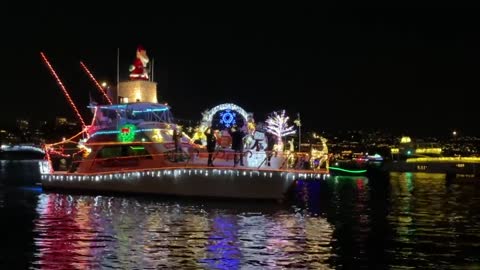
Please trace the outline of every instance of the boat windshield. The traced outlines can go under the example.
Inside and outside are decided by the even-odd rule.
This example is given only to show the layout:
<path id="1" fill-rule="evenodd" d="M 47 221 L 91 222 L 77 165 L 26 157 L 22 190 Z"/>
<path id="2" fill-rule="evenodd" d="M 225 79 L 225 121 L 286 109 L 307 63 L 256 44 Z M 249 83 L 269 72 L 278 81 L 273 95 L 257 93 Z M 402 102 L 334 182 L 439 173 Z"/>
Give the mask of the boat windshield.
<path id="1" fill-rule="evenodd" d="M 115 128 L 127 124 L 137 124 L 145 122 L 151 122 L 172 123 L 173 119 L 169 106 L 163 104 L 153 103 L 144 103 L 138 102 L 136 103 L 131 103 L 108 105 L 97 105 L 89 106 L 92 110 L 95 116 L 93 123 L 93 125 L 96 129 Z"/>

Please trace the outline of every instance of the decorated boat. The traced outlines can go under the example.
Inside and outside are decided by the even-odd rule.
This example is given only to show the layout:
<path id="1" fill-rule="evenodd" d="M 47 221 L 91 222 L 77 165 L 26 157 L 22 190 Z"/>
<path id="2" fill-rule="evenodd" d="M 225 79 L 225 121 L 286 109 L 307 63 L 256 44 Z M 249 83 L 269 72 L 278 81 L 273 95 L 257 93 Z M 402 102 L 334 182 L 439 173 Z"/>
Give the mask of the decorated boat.
<path id="1" fill-rule="evenodd" d="M 299 153 L 283 150 L 281 137 L 277 137 L 273 148 L 269 147 L 268 128 L 257 128 L 252 116 L 236 105 L 225 104 L 208 113 L 204 113 L 204 119 L 193 136 L 187 135 L 182 126 L 174 121 L 170 106 L 164 103 L 158 103 L 156 83 L 150 80 L 148 75 L 139 71 L 137 66 L 132 72 L 130 80 L 118 84 L 117 97 L 108 99 L 120 102 L 102 105 L 93 104 L 89 106 L 93 114 L 92 122 L 77 135 L 64 141 L 46 145 L 47 158 L 40 164 L 42 185 L 44 189 L 83 190 L 98 192 L 146 193 L 167 195 L 259 199 L 285 199 L 297 179 L 325 179 L 328 175 L 328 152 L 326 147 L 313 153 Z M 70 166 L 64 170 L 59 170 L 53 166 L 52 158 L 49 154 L 56 146 L 66 142 L 77 142 L 79 151 L 71 155 Z M 213 124 L 212 120 L 215 115 L 220 115 L 220 126 Z M 213 138 L 214 142 L 207 144 L 205 137 Z M 285 121 L 285 115 L 275 113 L 275 117 L 282 117 Z"/>

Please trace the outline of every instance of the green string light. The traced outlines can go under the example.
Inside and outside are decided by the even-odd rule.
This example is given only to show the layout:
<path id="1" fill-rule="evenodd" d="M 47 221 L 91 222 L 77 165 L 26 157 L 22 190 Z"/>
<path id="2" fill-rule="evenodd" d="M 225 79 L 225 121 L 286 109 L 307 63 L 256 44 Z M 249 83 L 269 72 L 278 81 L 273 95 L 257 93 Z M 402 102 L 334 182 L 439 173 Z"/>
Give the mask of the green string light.
<path id="1" fill-rule="evenodd" d="M 368 171 L 366 170 L 350 170 L 336 167 L 330 166 L 329 169 L 334 170 L 346 172 L 356 174 L 366 173 Z"/>

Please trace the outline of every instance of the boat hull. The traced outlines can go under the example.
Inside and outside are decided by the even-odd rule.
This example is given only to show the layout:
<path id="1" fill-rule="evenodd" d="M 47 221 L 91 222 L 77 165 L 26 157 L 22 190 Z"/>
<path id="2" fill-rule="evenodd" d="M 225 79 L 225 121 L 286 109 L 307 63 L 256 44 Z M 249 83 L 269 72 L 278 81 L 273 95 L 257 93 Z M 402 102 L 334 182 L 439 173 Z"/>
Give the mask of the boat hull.
<path id="1" fill-rule="evenodd" d="M 96 174 L 60 173 L 46 174 L 41 175 L 43 189 L 61 189 L 109 192 L 143 193 L 182 196 L 207 197 L 230 198 L 259 199 L 271 199 L 280 200 L 285 198 L 297 178 L 321 178 L 326 176 L 319 174 L 314 174 L 280 171 L 268 171 L 233 169 L 220 169 L 207 168 L 203 169 L 164 169 Z"/>

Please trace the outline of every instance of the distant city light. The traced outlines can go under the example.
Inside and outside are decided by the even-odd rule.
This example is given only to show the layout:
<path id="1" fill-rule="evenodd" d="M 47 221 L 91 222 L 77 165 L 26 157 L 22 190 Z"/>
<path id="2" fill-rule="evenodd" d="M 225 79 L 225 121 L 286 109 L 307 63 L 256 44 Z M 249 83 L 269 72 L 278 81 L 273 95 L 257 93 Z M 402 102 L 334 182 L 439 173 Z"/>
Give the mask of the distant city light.
<path id="1" fill-rule="evenodd" d="M 107 87 L 107 83 L 106 82 L 102 82 L 101 86 L 103 87 Z"/>
<path id="2" fill-rule="evenodd" d="M 458 134 L 456 133 L 458 132 L 454 131 L 452 132 L 453 136 L 456 136 Z"/>

